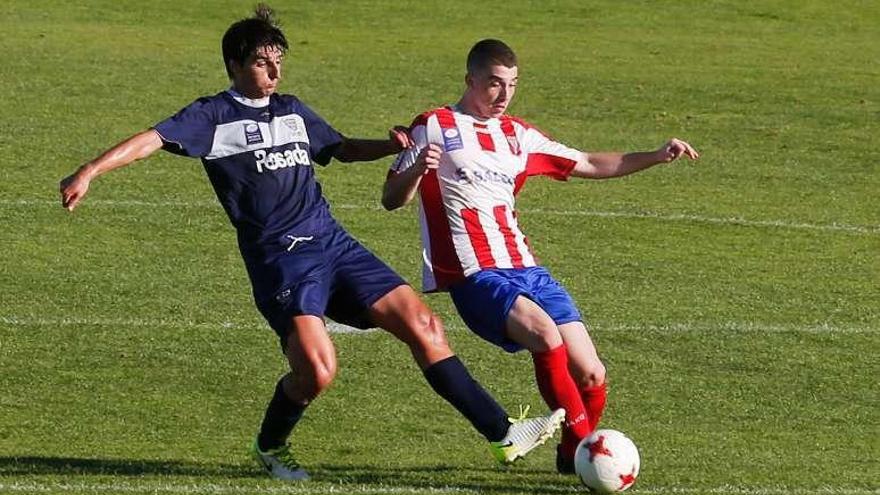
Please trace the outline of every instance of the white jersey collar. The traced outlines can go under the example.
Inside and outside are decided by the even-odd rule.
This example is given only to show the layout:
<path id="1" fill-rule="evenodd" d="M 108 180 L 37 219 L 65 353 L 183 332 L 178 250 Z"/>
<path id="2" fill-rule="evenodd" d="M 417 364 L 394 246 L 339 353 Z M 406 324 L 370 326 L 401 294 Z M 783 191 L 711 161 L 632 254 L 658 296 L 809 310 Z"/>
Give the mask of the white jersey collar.
<path id="1" fill-rule="evenodd" d="M 246 106 L 254 108 L 263 108 L 269 105 L 270 100 L 270 96 L 258 99 L 251 99 L 246 97 L 238 92 L 233 88 L 226 90 L 236 101 Z"/>
<path id="2" fill-rule="evenodd" d="M 456 104 L 448 105 L 447 108 L 450 108 L 453 112 L 458 113 L 471 119 L 482 124 L 486 124 L 500 119 L 494 118 L 482 119 L 468 113 L 457 103 Z"/>

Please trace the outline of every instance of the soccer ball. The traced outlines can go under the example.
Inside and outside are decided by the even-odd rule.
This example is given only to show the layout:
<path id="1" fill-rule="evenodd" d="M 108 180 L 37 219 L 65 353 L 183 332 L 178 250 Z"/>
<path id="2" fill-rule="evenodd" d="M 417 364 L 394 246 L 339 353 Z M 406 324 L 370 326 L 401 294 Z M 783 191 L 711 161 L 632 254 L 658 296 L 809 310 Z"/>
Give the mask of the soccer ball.
<path id="1" fill-rule="evenodd" d="M 607 429 L 599 429 L 580 442 L 575 453 L 575 469 L 578 476 L 584 484 L 594 493 L 605 494 L 620 492 L 633 485 L 639 472 L 640 464 L 640 459 L 638 451 L 634 443 L 625 435 L 619 431 Z"/>

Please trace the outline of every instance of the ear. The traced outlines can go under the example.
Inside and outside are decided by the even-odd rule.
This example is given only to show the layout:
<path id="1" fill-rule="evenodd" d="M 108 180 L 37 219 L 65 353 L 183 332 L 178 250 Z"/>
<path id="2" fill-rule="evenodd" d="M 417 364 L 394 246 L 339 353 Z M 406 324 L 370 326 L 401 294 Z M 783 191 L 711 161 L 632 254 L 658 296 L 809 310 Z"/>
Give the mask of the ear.
<path id="1" fill-rule="evenodd" d="M 470 88 L 473 86 L 473 79 L 470 73 L 466 73 L 464 80 L 467 87 Z"/>
<path id="2" fill-rule="evenodd" d="M 242 72 L 242 64 L 239 64 L 238 62 L 233 59 L 229 59 L 227 62 L 229 68 L 231 73 L 235 76 Z"/>

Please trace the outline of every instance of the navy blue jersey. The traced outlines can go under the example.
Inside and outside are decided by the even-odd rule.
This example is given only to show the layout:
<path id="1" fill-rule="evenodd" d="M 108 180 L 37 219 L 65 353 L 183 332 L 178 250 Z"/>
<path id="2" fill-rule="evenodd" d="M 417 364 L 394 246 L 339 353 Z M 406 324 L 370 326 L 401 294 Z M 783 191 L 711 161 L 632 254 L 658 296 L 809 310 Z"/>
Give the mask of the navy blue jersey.
<path id="1" fill-rule="evenodd" d="M 230 90 L 210 97 L 200 98 L 171 117 L 153 127 L 161 136 L 166 150 L 181 155 L 200 158 L 219 200 L 237 231 L 240 250 L 248 266 L 282 252 L 291 246 L 291 239 L 321 235 L 336 226 L 314 174 L 313 163 L 326 165 L 342 139 L 341 135 L 295 96 L 275 94 L 262 100 L 250 100 Z"/>

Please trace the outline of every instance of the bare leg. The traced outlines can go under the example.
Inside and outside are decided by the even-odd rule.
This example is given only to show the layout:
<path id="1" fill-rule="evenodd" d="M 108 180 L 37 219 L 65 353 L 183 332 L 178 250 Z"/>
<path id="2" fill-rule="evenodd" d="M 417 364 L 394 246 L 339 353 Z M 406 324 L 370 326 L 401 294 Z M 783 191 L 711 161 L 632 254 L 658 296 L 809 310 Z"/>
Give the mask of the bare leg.
<path id="1" fill-rule="evenodd" d="M 408 345 L 418 366 L 423 370 L 436 363 L 454 355 L 448 344 L 441 322 L 424 303 L 409 285 L 401 285 L 390 292 L 376 302 L 371 309 L 371 317 L 375 323 Z"/>
<path id="2" fill-rule="evenodd" d="M 569 363 L 571 374 L 578 386 L 583 388 L 597 386 L 605 383 L 605 367 L 599 358 L 595 347 L 588 333 L 586 328 L 582 322 L 572 322 L 559 326 L 559 331 L 568 349 Z"/>
<path id="3" fill-rule="evenodd" d="M 597 352 L 584 324 L 580 322 L 573 322 L 560 326 L 560 331 L 568 349 L 569 359 L 569 367 L 571 374 L 578 386 L 580 394 L 588 415 L 591 431 L 596 429 L 604 410 L 607 397 L 606 384 L 606 368 L 599 358 Z"/>
<path id="4" fill-rule="evenodd" d="M 292 327 L 288 335 L 285 353 L 289 363 L 291 371 L 284 379 L 284 390 L 286 394 L 292 401 L 305 404 L 313 400 L 332 383 L 337 371 L 337 364 L 334 345 L 330 339 L 323 321 L 319 317 L 308 315 L 292 317 Z"/>
<path id="5" fill-rule="evenodd" d="M 375 323 L 406 343 L 428 382 L 437 394 L 451 404 L 489 441 L 496 442 L 504 438 L 510 426 L 506 412 L 473 378 L 449 347 L 441 322 L 421 300 L 411 287 L 403 285 L 396 288 L 377 301 L 371 309 L 370 314 Z"/>
<path id="6" fill-rule="evenodd" d="M 297 316 L 292 319 L 292 325 L 286 343 L 285 351 L 291 370 L 280 379 L 267 408 L 258 437 L 258 445 L 264 452 L 284 446 L 294 427 L 301 418 L 308 404 L 330 385 L 335 375 L 336 369 L 335 351 L 321 319 L 314 316 Z"/>
<path id="7" fill-rule="evenodd" d="M 571 459 L 578 444 L 591 430 L 586 408 L 578 388 L 569 371 L 569 358 L 571 349 L 567 349 L 559 328 L 552 319 L 538 304 L 524 296 L 519 296 L 508 314 L 507 323 L 507 336 L 531 352 L 533 359 L 537 384 L 543 398 L 551 409 L 564 408 L 566 412 L 565 421 L 560 449 L 560 455 L 566 459 Z"/>

